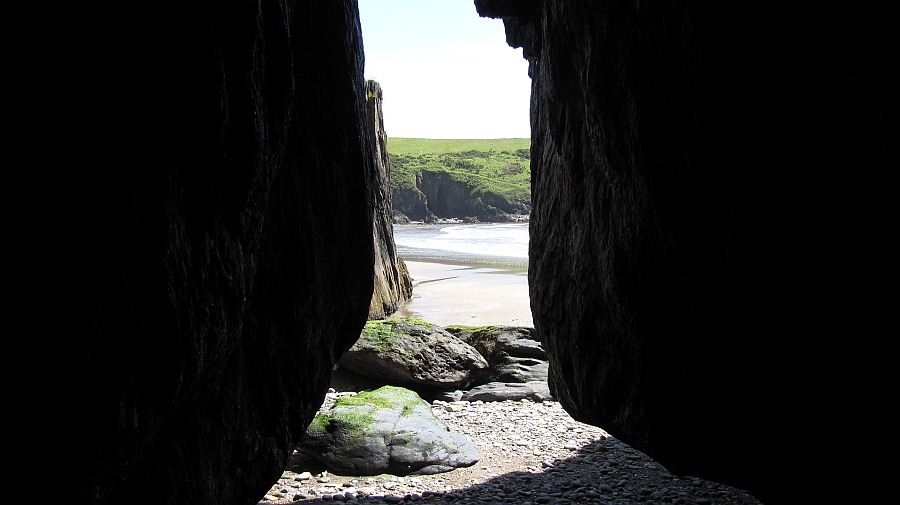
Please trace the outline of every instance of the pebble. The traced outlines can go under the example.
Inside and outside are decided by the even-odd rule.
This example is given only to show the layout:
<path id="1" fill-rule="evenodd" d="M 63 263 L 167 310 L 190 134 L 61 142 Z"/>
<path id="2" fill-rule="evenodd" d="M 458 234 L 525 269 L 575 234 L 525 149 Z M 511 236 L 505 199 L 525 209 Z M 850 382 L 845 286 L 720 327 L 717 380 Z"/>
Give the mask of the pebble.
<path id="1" fill-rule="evenodd" d="M 602 429 L 574 421 L 557 402 L 510 401 L 498 402 L 436 401 L 432 405 L 435 416 L 466 435 L 475 443 L 483 458 L 476 465 L 441 474 L 402 477 L 389 475 L 369 476 L 340 476 L 305 468 L 289 469 L 265 496 L 268 504 L 339 502 L 378 505 L 389 503 L 408 503 L 470 505 L 478 503 L 551 504 L 584 503 L 609 505 L 625 503 L 710 505 L 724 503 L 739 505 L 761 505 L 749 493 L 695 477 L 675 477 L 648 457 L 611 436 Z M 329 391 L 322 408 L 327 408 L 344 393 Z"/>

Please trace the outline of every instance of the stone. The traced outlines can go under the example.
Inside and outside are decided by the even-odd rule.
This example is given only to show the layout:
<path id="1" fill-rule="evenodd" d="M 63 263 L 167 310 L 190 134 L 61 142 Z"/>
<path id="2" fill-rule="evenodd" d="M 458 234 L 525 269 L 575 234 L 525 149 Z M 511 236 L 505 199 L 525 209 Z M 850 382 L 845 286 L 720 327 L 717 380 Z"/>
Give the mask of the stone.
<path id="1" fill-rule="evenodd" d="M 333 473 L 344 475 L 377 475 L 385 473 L 396 475 L 433 474 L 473 465 L 480 457 L 473 443 L 463 434 L 450 430 L 445 422 L 435 417 L 430 406 L 413 391 L 401 387 L 385 386 L 376 390 L 340 399 L 329 410 L 319 414 L 310 425 L 303 440 L 297 449 L 301 453 L 323 464 Z M 398 481 L 383 483 L 385 490 L 398 485 Z"/>
<path id="2" fill-rule="evenodd" d="M 368 321 L 358 341 L 342 356 L 338 363 L 339 367 L 349 370 L 356 374 L 388 381 L 392 384 L 420 389 L 444 389 L 465 387 L 472 382 L 473 373 L 487 368 L 488 364 L 478 351 L 441 327 L 421 320 L 397 318 Z"/>
<path id="3" fill-rule="evenodd" d="M 500 358 L 495 360 L 488 373 L 493 382 L 518 382 L 547 381 L 549 377 L 549 362 L 547 361 L 532 358 L 508 356 L 502 353 Z M 483 377 L 485 373 L 480 373 L 479 376 Z"/>
<path id="4" fill-rule="evenodd" d="M 549 375 L 547 356 L 533 328 L 504 326 L 469 327 L 465 326 L 447 326 L 447 330 L 478 350 L 489 364 L 489 368 L 475 373 L 476 385 L 492 382 L 513 382 L 546 381 Z"/>
<path id="5" fill-rule="evenodd" d="M 478 386 L 467 391 L 462 395 L 462 400 L 467 401 L 500 401 L 529 399 L 537 402 L 548 401 L 552 400 L 547 383 L 542 381 L 532 381 L 525 383 L 513 383 L 493 382 Z"/>
<path id="6" fill-rule="evenodd" d="M 448 402 L 453 402 L 461 400 L 462 396 L 465 393 L 461 390 L 454 390 L 452 391 L 440 391 L 434 394 L 432 399 L 434 400 Z"/>

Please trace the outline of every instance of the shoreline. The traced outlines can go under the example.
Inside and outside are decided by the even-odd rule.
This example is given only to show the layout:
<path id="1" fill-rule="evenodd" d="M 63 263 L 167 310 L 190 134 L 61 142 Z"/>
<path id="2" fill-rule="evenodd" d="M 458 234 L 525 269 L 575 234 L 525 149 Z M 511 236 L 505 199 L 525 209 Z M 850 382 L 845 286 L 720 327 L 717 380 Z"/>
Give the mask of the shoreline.
<path id="1" fill-rule="evenodd" d="M 533 327 L 528 288 L 527 266 L 521 265 L 436 261 L 418 257 L 403 258 L 413 282 L 412 298 L 403 303 L 390 317 L 415 317 L 440 326 L 460 325 L 473 326 L 499 325 Z"/>

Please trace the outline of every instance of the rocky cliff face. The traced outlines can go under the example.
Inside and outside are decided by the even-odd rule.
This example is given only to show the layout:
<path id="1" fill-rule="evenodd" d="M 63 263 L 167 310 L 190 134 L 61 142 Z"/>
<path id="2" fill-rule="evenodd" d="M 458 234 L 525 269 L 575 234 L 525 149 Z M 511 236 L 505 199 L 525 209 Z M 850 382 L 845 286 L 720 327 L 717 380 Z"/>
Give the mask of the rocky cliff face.
<path id="1" fill-rule="evenodd" d="M 852 449 L 831 445 L 822 421 L 829 418 L 850 431 L 881 416 L 875 403 L 861 401 L 857 391 L 877 389 L 886 369 L 869 337 L 887 325 L 887 297 L 881 279 L 889 269 L 886 175 L 898 164 L 885 136 L 888 102 L 886 13 L 834 5 L 764 7 L 716 2 L 544 1 L 517 2 L 475 0 L 481 16 L 504 17 L 509 44 L 522 48 L 532 74 L 532 212 L 529 280 L 535 325 L 550 356 L 552 392 L 577 419 L 600 425 L 677 472 L 708 477 L 749 490 L 766 503 L 823 503 L 842 486 L 833 476 L 833 461 L 859 458 L 859 440 Z M 868 351 L 847 341 L 866 338 Z"/>
<path id="2" fill-rule="evenodd" d="M 431 222 L 440 219 L 456 219 L 485 222 L 502 222 L 526 220 L 531 207 L 525 202 L 511 202 L 500 196 L 493 193 L 478 193 L 466 183 L 455 179 L 447 173 L 423 170 L 420 176 L 416 177 L 416 187 L 394 190 L 395 210 L 402 215 L 398 217 L 399 223 L 408 220 Z"/>
<path id="3" fill-rule="evenodd" d="M 40 401 L 28 416 L 37 416 L 52 405 L 56 426 L 39 437 L 53 443 L 31 449 L 44 460 L 32 472 L 65 458 L 58 486 L 73 504 L 255 504 L 283 471 L 294 446 L 324 398 L 334 361 L 359 337 L 372 296 L 373 264 L 371 190 L 373 156 L 367 130 L 362 48 L 356 1 L 304 3 L 262 2 L 41 5 L 14 15 L 20 54 L 10 62 L 18 75 L 10 119 L 21 127 L 12 139 L 28 162 L 19 221 L 34 233 L 21 241 L 38 253 L 28 258 L 28 288 L 18 292 L 33 311 L 28 340 L 37 343 L 27 375 L 46 380 L 32 395 L 52 392 L 52 402 Z"/>
<path id="4" fill-rule="evenodd" d="M 390 160 L 387 149 L 387 138 L 384 127 L 382 103 L 383 93 L 379 83 L 369 80 L 366 84 L 368 125 L 374 160 L 374 166 L 372 187 L 374 192 L 374 242 L 375 246 L 374 288 L 369 310 L 369 319 L 380 318 L 389 315 L 398 309 L 400 304 L 412 296 L 412 280 L 403 260 L 397 256 L 393 235 L 393 217 L 390 184 Z"/>

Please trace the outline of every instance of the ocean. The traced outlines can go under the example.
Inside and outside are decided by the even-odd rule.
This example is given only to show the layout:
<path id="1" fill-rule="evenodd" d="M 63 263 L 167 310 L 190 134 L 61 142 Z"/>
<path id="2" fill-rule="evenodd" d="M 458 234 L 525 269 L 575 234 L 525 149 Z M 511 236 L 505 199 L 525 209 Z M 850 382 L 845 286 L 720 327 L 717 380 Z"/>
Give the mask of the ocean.
<path id="1" fill-rule="evenodd" d="M 399 256 L 405 260 L 444 263 L 505 266 L 527 269 L 528 260 L 529 224 L 523 223 L 444 224 L 420 224 L 394 225 L 394 238 Z"/>
<path id="2" fill-rule="evenodd" d="M 458 325 L 478 326 L 483 325 L 533 326 L 527 278 L 528 256 L 528 223 L 486 223 L 472 224 L 394 225 L 394 238 L 399 258 L 404 259 L 413 281 L 413 296 L 392 315 L 398 317 L 417 317 L 441 326 Z"/>

